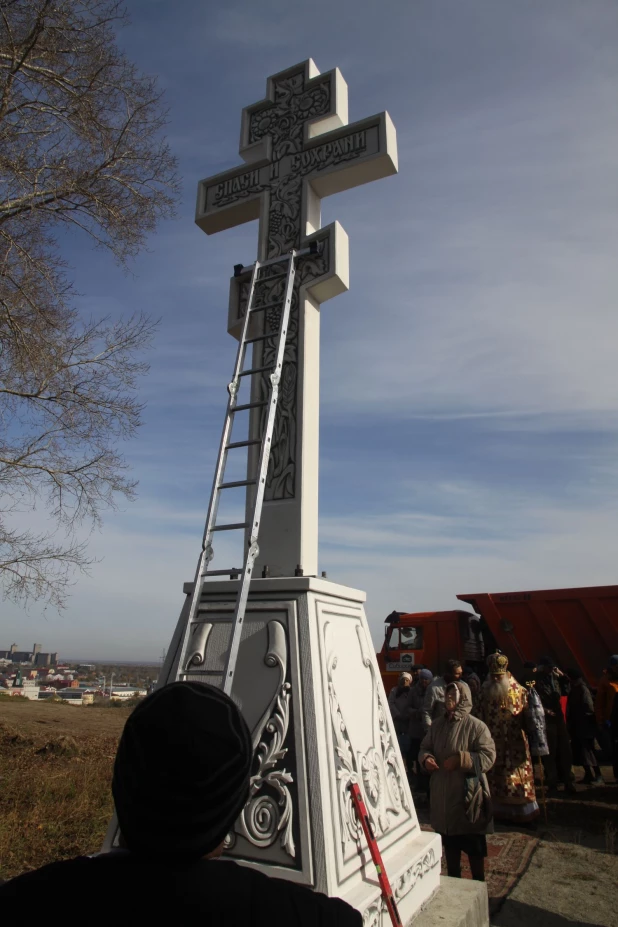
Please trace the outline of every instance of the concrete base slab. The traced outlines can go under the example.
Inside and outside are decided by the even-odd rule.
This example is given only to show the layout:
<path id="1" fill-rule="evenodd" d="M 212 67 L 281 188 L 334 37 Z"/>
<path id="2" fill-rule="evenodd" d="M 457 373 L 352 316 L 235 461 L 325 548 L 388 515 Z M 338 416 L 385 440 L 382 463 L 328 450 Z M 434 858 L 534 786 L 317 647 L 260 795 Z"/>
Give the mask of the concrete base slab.
<path id="1" fill-rule="evenodd" d="M 441 876 L 439 889 L 427 905 L 409 923 L 416 927 L 490 927 L 487 889 L 485 884 L 467 879 L 459 879 Z"/>

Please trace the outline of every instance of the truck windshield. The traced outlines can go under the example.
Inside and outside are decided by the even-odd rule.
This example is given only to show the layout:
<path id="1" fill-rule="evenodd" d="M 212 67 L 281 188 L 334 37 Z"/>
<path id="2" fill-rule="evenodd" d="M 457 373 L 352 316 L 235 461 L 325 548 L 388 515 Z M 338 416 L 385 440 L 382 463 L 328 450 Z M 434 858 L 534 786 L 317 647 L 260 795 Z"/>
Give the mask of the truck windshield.
<path id="1" fill-rule="evenodd" d="M 423 631 L 422 627 L 400 627 L 400 649 L 407 650 L 418 649 L 422 649 L 423 644 L 422 641 Z"/>

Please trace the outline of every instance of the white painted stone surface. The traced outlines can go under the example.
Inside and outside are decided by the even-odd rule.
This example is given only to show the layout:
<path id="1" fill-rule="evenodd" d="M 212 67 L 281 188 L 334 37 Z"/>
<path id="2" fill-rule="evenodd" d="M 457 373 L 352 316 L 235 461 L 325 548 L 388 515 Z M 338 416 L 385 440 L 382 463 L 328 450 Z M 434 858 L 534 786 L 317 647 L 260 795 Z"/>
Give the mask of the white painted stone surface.
<path id="1" fill-rule="evenodd" d="M 284 255 L 317 239 L 322 245 L 322 254 L 300 261 L 285 362 L 273 446 L 260 531 L 260 553 L 255 566 L 255 576 L 268 564 L 271 576 L 292 576 L 299 564 L 307 576 L 318 573 L 319 326 L 320 304 L 349 288 L 348 236 L 337 221 L 321 229 L 321 199 L 397 172 L 396 131 L 387 112 L 348 125 L 347 86 L 338 68 L 321 75 L 311 59 L 269 78 L 265 99 L 242 110 L 240 152 L 245 164 L 199 182 L 196 222 L 208 235 L 259 218 L 258 260 Z M 238 338 L 248 292 L 248 275 L 231 280 L 228 330 Z M 269 342 L 253 346 L 253 368 L 268 363 Z M 252 399 L 264 398 L 266 374 L 254 378 Z M 260 436 L 260 410 L 252 412 L 251 437 Z M 247 463 L 250 476 L 255 472 L 258 450 L 253 448 Z M 257 318 L 251 335 L 263 333 Z M 215 559 L 213 568 L 230 566 Z M 238 257 L 245 265 L 254 260 Z M 279 296 L 275 283 L 272 293 Z"/>
<path id="2" fill-rule="evenodd" d="M 230 838 L 228 853 L 237 861 L 342 898 L 363 912 L 365 925 L 388 927 L 390 920 L 382 901 L 373 864 L 347 790 L 351 781 L 360 785 L 404 924 L 433 894 L 439 885 L 441 850 L 440 837 L 420 830 L 379 673 L 363 607 L 365 594 L 319 578 L 255 579 L 246 614 L 233 696 L 251 729 L 257 757 L 250 799 Z M 183 609 L 160 681 L 182 678 L 209 682 L 208 673 L 220 669 L 230 632 L 236 581 L 207 583 L 192 637 L 203 661 L 197 670 L 178 666 L 179 645 L 187 611 Z"/>

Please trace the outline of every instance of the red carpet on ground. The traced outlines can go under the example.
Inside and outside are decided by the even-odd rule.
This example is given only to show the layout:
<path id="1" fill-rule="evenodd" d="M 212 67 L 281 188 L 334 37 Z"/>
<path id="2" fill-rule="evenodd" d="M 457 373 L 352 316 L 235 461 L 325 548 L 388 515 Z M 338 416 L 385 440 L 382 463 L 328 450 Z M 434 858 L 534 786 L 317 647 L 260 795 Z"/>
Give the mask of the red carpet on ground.
<path id="1" fill-rule="evenodd" d="M 525 834 L 514 832 L 487 835 L 488 857 L 486 861 L 486 882 L 488 891 L 490 915 L 495 914 L 499 909 L 526 869 L 533 853 L 539 842 L 538 838 Z M 462 854 L 462 878 L 472 878 L 466 855 Z M 446 875 L 446 863 L 443 856 L 442 863 L 442 874 Z M 431 831 L 430 825 L 422 824 L 422 830 Z"/>

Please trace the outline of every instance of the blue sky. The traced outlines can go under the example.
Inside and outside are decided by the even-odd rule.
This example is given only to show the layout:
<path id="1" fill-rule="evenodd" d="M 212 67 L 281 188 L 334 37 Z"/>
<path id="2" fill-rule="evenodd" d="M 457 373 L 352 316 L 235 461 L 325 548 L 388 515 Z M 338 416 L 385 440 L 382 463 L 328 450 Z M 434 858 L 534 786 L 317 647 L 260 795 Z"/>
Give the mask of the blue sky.
<path id="1" fill-rule="evenodd" d="M 125 451 L 140 482 L 138 501 L 107 517 L 102 530 L 91 537 L 91 552 L 102 560 L 77 582 L 65 613 L 3 604 L 2 637 L 24 647 L 35 640 L 68 656 L 154 660 L 168 643 L 183 599 L 182 583 L 193 578 L 236 342 L 226 333 L 227 284 L 233 264 L 255 259 L 256 223 L 207 238 L 193 223 L 197 180 L 236 165 L 241 108 L 263 97 L 266 76 L 311 56 L 322 72 L 338 65 L 349 86 L 350 122 L 387 108 L 398 130 L 400 174 L 324 201 L 323 224 L 338 218 L 350 236 L 351 288 L 322 309 L 321 366 L 320 566 L 332 579 L 367 591 L 368 618 L 378 640 L 382 618 L 390 611 L 457 608 L 456 593 L 616 583 L 618 508 L 618 314 L 618 197 L 616 93 L 618 82 L 618 5 L 612 0 L 382 0 L 226 2 L 226 6 L 195 0 L 132 0 L 132 23 L 119 40 L 142 71 L 158 75 L 170 108 L 169 140 L 179 160 L 185 189 L 178 219 L 162 225 L 127 275 L 76 236 L 66 246 L 84 313 L 117 315 L 142 309 L 162 319 L 141 395 L 147 404 L 143 428 Z"/>

